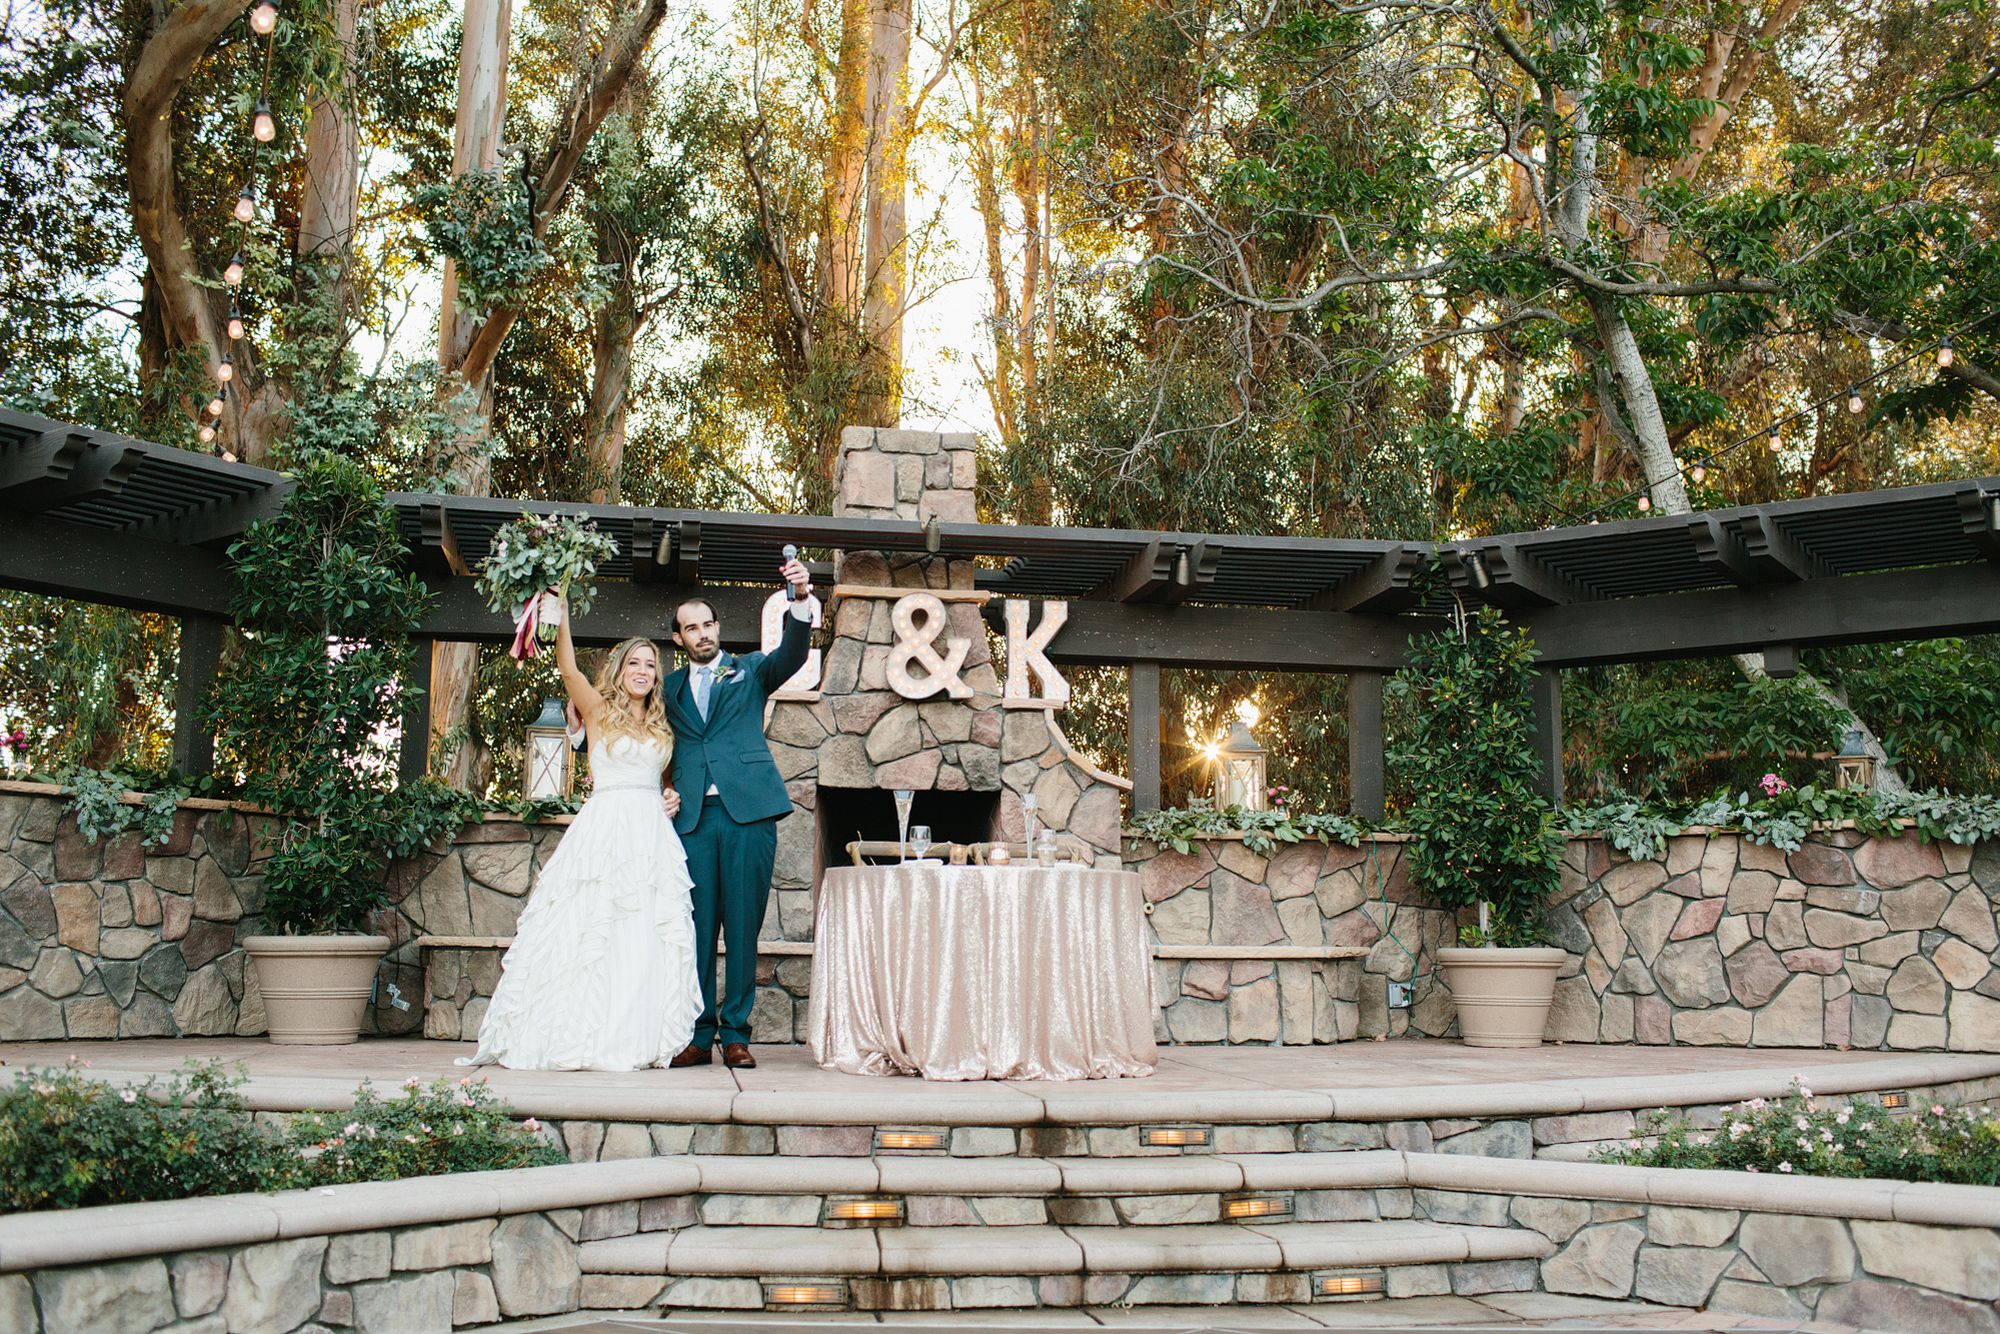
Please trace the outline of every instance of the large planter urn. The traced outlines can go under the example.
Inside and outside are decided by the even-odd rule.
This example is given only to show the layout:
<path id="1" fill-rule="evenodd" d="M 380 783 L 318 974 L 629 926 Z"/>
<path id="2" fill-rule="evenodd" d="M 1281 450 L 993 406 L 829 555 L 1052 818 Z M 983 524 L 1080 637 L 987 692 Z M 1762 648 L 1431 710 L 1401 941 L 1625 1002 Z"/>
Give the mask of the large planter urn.
<path id="1" fill-rule="evenodd" d="M 1456 1002 L 1461 1038 L 1465 1045 L 1479 1047 L 1533 1047 L 1541 1045 L 1558 973 L 1569 955 L 1561 948 L 1448 948 L 1439 949 L 1436 956 Z"/>
<path id="2" fill-rule="evenodd" d="M 269 1041 L 276 1044 L 335 1045 L 355 1043 L 372 991 L 379 959 L 392 945 L 388 937 L 372 935 L 320 936 L 248 936 L 240 942 L 253 961 L 267 1016 Z"/>

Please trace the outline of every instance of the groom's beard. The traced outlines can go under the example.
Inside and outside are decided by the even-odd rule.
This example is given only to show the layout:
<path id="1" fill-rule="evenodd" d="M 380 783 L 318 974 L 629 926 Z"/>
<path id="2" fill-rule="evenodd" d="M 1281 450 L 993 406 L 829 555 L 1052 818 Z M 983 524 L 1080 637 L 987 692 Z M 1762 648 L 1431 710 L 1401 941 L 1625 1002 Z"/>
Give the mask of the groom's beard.
<path id="1" fill-rule="evenodd" d="M 703 645 L 695 645 L 685 646 L 684 651 L 693 665 L 705 665 L 715 660 L 720 654 L 719 641 Z"/>

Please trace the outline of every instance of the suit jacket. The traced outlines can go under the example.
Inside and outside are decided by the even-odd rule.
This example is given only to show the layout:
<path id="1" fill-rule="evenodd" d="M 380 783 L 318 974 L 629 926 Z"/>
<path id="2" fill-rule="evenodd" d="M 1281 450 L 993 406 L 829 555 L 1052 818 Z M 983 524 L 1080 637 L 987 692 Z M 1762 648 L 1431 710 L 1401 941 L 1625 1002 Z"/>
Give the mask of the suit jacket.
<path id="1" fill-rule="evenodd" d="M 704 795 L 712 783 L 731 819 L 746 823 L 790 814 L 793 806 L 763 733 L 766 698 L 805 665 L 812 626 L 787 612 L 782 641 L 776 651 L 734 657 L 724 652 L 711 665 L 719 671 L 710 691 L 708 718 L 704 721 L 694 701 L 689 665 L 676 669 L 663 680 L 664 707 L 676 738 L 670 780 L 683 800 L 674 824 L 682 834 L 692 831 L 699 819 Z"/>

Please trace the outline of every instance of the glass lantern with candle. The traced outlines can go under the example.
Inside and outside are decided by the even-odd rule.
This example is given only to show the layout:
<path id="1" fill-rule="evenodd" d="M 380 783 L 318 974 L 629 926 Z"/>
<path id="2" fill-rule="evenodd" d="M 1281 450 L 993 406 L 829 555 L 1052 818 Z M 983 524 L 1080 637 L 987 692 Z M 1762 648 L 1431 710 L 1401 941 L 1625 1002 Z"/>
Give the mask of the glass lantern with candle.
<path id="1" fill-rule="evenodd" d="M 522 794 L 525 799 L 568 797 L 572 791 L 574 762 L 562 702 L 556 699 L 547 699 L 540 715 L 525 730 L 523 759 L 524 765 Z"/>
<path id="2" fill-rule="evenodd" d="M 1226 740 L 1214 749 L 1214 802 L 1216 810 L 1226 810 L 1234 805 L 1248 811 L 1266 810 L 1268 751 L 1258 743 L 1251 729 L 1260 720 L 1261 712 L 1253 702 L 1245 700 L 1237 704 L 1235 721 Z"/>

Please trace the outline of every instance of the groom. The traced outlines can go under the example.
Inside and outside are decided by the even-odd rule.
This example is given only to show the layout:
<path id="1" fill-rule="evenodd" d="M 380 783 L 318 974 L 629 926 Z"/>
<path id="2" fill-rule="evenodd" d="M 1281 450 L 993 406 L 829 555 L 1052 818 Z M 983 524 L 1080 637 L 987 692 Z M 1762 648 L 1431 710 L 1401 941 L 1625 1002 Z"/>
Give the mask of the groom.
<path id="1" fill-rule="evenodd" d="M 674 1068 L 711 1063 L 713 1045 L 720 1042 L 726 1067 L 755 1068 L 748 1044 L 757 965 L 757 943 L 766 910 L 775 859 L 777 823 L 793 806 L 763 733 L 766 699 L 806 663 L 810 634 L 809 574 L 798 560 L 789 560 L 780 572 L 797 593 L 776 651 L 736 657 L 720 652 L 720 625 L 711 603 L 696 597 L 682 602 L 673 612 L 672 639 L 689 661 L 663 681 L 664 706 L 675 737 L 670 779 L 682 802 L 675 823 L 684 843 L 691 877 L 697 958 L 703 1002 L 690 1045 L 669 1062 Z M 720 997 L 714 980 L 719 929 L 727 944 L 726 976 Z"/>

